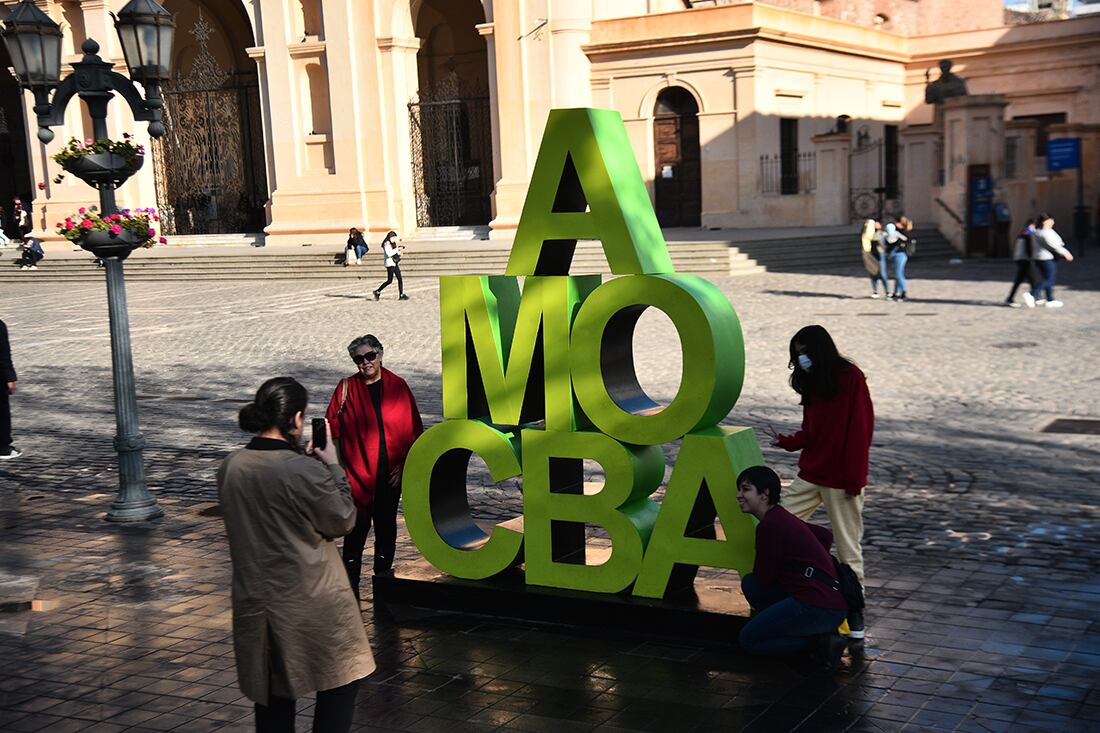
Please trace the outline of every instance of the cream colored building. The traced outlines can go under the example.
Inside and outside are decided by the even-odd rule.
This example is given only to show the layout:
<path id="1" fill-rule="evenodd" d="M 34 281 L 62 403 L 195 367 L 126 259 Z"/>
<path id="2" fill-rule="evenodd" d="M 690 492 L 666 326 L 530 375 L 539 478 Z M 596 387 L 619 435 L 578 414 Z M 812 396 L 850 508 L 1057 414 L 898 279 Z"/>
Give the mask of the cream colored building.
<path id="1" fill-rule="evenodd" d="M 167 235 L 176 243 L 226 240 L 226 235 L 265 233 L 267 245 L 342 242 L 351 226 L 415 236 L 510 237 L 517 223 L 548 110 L 557 107 L 598 106 L 621 112 L 663 225 L 714 228 L 837 225 L 870 215 L 905 213 L 936 226 L 963 247 L 967 170 L 987 164 L 999 197 L 1018 215 L 1044 206 L 1068 221 L 1074 183 L 1072 171 L 1047 176 L 1041 143 L 1048 137 L 1075 136 L 1084 139 L 1086 201 L 1095 204 L 1100 188 L 1100 17 L 1005 27 L 1000 0 L 847 0 L 710 3 L 660 0 L 161 0 L 176 15 L 175 80 L 166 91 L 168 135 L 156 142 L 143 170 L 119 191 L 122 205 L 160 207 Z M 91 124 L 74 103 L 53 144 L 38 145 L 31 106 L 6 77 L 0 84 L 0 160 L 7 140 L 11 183 L 0 196 L 34 193 L 35 228 L 51 236 L 53 224 L 94 199 L 91 190 L 70 176 L 55 184 L 58 168 L 50 156 L 71 137 L 87 137 Z M 38 4 L 65 28 L 67 62 L 76 61 L 84 38 L 99 40 L 103 56 L 125 71 L 110 16 L 125 0 L 41 0 Z M 971 95 L 944 105 L 938 118 L 923 96 L 941 58 L 952 58 Z M 133 132 L 149 142 L 121 105 L 112 105 L 111 135 Z"/>

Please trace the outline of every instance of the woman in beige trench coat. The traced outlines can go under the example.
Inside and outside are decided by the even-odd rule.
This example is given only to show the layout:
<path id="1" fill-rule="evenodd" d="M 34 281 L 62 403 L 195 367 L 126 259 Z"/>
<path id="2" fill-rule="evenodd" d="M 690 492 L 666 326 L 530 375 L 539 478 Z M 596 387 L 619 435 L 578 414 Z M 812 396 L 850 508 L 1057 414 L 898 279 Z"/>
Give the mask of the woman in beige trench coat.
<path id="1" fill-rule="evenodd" d="M 241 691 L 255 703 L 257 731 L 294 731 L 295 699 L 317 691 L 314 732 L 339 733 L 350 730 L 358 681 L 372 672 L 375 666 L 361 616 L 334 542 L 355 527 L 356 511 L 345 473 L 338 463 L 332 440 L 321 450 L 309 445 L 304 456 L 299 447 L 308 395 L 302 384 L 282 376 L 263 383 L 253 402 L 240 410 L 240 428 L 257 434 L 246 447 L 233 453 L 218 467 L 217 484 L 229 541 L 233 570 L 232 596 L 234 648 Z"/>

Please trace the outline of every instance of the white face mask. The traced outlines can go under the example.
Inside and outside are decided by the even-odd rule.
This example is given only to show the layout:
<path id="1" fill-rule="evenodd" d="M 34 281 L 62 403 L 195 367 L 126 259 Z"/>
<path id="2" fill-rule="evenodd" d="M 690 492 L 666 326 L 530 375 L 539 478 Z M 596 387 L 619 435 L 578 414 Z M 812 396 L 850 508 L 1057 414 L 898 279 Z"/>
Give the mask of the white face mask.
<path id="1" fill-rule="evenodd" d="M 805 371 L 810 371 L 812 364 L 811 358 L 807 355 L 803 354 L 798 354 L 798 365 Z"/>

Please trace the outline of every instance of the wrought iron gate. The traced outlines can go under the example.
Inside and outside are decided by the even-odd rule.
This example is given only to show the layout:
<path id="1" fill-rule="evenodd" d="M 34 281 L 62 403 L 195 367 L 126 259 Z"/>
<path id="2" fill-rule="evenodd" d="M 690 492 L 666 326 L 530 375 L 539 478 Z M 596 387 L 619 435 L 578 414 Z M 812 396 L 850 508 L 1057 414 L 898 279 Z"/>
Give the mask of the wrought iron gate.
<path id="1" fill-rule="evenodd" d="M 852 221 L 871 219 L 882 220 L 886 218 L 895 218 L 903 213 L 903 192 L 898 183 L 901 174 L 896 165 L 887 159 L 887 146 L 882 139 L 873 140 L 861 133 L 856 138 L 856 145 L 849 153 L 849 193 L 850 217 Z"/>
<path id="2" fill-rule="evenodd" d="M 153 143 L 156 188 L 162 231 L 167 235 L 205 234 L 261 231 L 265 223 L 264 207 L 268 198 L 264 161 L 258 85 L 253 78 L 243 75 L 237 77 L 220 68 L 208 49 L 207 41 L 213 30 L 200 15 L 192 32 L 199 41 L 199 51 L 189 73 L 164 89 L 166 135 Z"/>
<path id="3" fill-rule="evenodd" d="M 428 90 L 422 90 L 417 101 L 409 103 L 412 160 L 417 222 L 419 227 L 460 226 L 487 225 L 491 217 L 489 198 L 493 183 L 493 166 L 489 98 L 485 95 L 463 94 L 456 75 L 452 73 Z"/>

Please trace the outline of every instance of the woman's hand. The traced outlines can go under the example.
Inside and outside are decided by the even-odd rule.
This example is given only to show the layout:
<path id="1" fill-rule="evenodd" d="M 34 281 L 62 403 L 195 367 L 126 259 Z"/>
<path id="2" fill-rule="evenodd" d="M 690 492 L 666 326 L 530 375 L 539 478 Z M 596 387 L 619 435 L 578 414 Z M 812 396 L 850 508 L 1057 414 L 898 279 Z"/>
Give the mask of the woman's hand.
<path id="1" fill-rule="evenodd" d="M 779 436 L 772 425 L 768 423 L 765 429 L 767 433 L 770 437 L 772 446 L 780 446 Z"/>
<path id="2" fill-rule="evenodd" d="M 306 453 L 328 465 L 339 465 L 338 456 L 335 441 L 331 438 L 331 433 L 328 429 L 328 421 L 325 420 L 327 437 L 326 446 L 322 449 L 315 448 L 311 439 L 307 445 Z"/>

